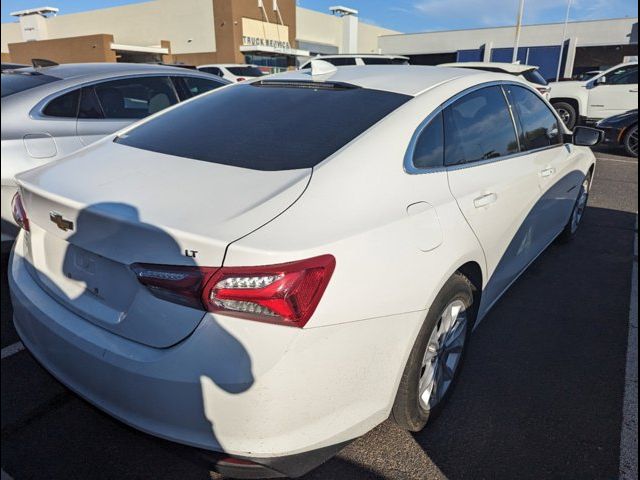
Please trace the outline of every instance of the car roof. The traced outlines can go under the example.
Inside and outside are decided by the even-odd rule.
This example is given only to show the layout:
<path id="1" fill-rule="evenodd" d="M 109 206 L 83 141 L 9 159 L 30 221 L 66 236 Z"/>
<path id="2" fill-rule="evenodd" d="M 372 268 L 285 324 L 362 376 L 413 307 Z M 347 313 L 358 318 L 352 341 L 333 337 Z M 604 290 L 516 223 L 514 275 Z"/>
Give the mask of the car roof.
<path id="1" fill-rule="evenodd" d="M 130 74 L 161 73 L 165 72 L 170 73 L 182 72 L 183 73 L 189 71 L 189 69 L 178 67 L 163 65 L 135 63 L 114 63 L 102 62 L 100 63 L 72 63 L 36 68 L 32 67 L 21 69 L 21 72 L 35 72 L 63 79 L 69 79 L 81 77 L 89 77 L 94 76 L 99 77 L 110 74 L 123 75 Z"/>
<path id="2" fill-rule="evenodd" d="M 500 62 L 456 62 L 452 63 L 447 63 L 439 65 L 441 67 L 471 68 L 489 68 L 498 69 L 508 73 L 518 74 L 533 70 L 537 70 L 539 67 L 529 65 Z"/>
<path id="3" fill-rule="evenodd" d="M 256 81 L 304 81 L 335 82 L 348 84 L 370 89 L 385 91 L 407 95 L 416 96 L 438 85 L 463 77 L 476 77 L 478 82 L 499 80 L 503 74 L 470 69 L 454 68 L 443 68 L 435 66 L 384 65 L 382 66 L 372 65 L 368 66 L 354 66 L 336 67 L 332 73 L 312 76 L 311 69 L 298 70 L 272 75 L 265 80 Z"/>

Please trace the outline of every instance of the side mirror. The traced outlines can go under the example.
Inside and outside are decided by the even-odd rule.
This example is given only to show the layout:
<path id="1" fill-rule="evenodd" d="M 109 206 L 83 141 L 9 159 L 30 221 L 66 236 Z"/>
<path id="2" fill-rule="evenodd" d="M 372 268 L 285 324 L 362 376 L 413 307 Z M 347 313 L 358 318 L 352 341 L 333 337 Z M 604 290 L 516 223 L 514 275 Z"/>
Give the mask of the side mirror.
<path id="1" fill-rule="evenodd" d="M 607 77 L 604 75 L 600 77 L 595 81 L 596 85 L 603 85 L 607 83 Z"/>
<path id="2" fill-rule="evenodd" d="M 586 146 L 591 147 L 595 146 L 599 144 L 603 141 L 605 136 L 604 131 L 598 129 L 580 126 L 574 128 L 573 132 L 572 143 L 577 146 Z"/>

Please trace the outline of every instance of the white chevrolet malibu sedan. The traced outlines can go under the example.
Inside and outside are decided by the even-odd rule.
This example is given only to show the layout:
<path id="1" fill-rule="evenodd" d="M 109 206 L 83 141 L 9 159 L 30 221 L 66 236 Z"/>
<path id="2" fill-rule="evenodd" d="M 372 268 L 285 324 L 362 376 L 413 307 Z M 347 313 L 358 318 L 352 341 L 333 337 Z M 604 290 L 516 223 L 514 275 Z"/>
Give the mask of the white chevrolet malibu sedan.
<path id="1" fill-rule="evenodd" d="M 17 332 L 40 363 L 70 389 L 113 416 L 145 432 L 208 452 L 214 469 L 234 477 L 300 476 L 324 461 L 350 441 L 391 417 L 402 427 L 418 432 L 451 394 L 473 328 L 534 259 L 557 237 L 568 241 L 577 231 L 587 200 L 596 159 L 588 147 L 601 140 L 601 131 L 581 127 L 570 133 L 540 93 L 511 75 L 452 68 L 391 66 L 335 67 L 322 63 L 309 70 L 283 74 L 209 93 L 131 126 L 57 162 L 20 174 L 12 211 L 22 229 L 14 247 L 9 274 Z"/>

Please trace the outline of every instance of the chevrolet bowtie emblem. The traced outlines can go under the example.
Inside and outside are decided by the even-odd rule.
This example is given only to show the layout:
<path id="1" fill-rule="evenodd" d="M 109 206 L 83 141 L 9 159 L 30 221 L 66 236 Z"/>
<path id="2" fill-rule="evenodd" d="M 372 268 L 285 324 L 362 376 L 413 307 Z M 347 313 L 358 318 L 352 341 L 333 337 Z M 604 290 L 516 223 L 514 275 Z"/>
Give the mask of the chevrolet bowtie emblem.
<path id="1" fill-rule="evenodd" d="M 73 230 L 74 226 L 73 222 L 69 220 L 63 218 L 63 216 L 59 213 L 51 211 L 49 215 L 51 221 L 59 227 L 63 231 Z"/>

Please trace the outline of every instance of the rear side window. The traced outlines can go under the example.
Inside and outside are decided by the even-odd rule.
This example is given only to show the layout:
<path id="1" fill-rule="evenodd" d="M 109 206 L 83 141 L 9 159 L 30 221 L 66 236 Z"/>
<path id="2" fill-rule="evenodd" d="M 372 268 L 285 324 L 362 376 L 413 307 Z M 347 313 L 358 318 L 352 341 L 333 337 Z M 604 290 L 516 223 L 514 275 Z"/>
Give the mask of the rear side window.
<path id="1" fill-rule="evenodd" d="M 457 165 L 477 161 L 497 158 L 519 152 L 519 146 L 510 112 L 503 93 L 500 87 L 488 87 L 470 93 L 446 108 L 444 112 L 445 130 L 445 164 L 450 165 Z"/>
<path id="2" fill-rule="evenodd" d="M 43 110 L 42 113 L 47 116 L 56 117 L 73 118 L 77 118 L 80 93 L 79 89 L 67 93 L 56 98 L 49 102 Z"/>
<path id="3" fill-rule="evenodd" d="M 444 138 L 443 117 L 441 112 L 433 118 L 420 134 L 416 143 L 413 156 L 413 163 L 416 168 L 422 169 L 442 167 L 444 164 Z"/>
<path id="4" fill-rule="evenodd" d="M 224 84 L 214 79 L 211 80 L 199 77 L 186 77 L 181 77 L 185 85 L 188 92 L 191 97 L 196 96 L 211 90 L 221 87 Z"/>
<path id="5" fill-rule="evenodd" d="M 525 149 L 528 150 L 536 149 L 561 144 L 562 138 L 560 126 L 556 117 L 547 106 L 537 95 L 523 87 L 509 85 L 505 87 L 508 92 L 515 107 L 522 131 L 522 138 Z"/>
<path id="6" fill-rule="evenodd" d="M 232 166 L 268 171 L 311 168 L 325 159 L 410 99 L 411 97 L 394 93 L 358 88 L 331 88 L 327 83 L 322 89 L 310 82 L 280 84 L 274 81 L 259 86 L 255 84 L 237 85 L 187 103 L 135 128 L 115 141 L 122 144 L 161 153 Z"/>
<path id="7" fill-rule="evenodd" d="M 0 81 L 1 83 L 1 98 L 18 93 L 46 84 L 61 80 L 59 78 L 35 72 L 12 72 L 2 74 Z"/>
<path id="8" fill-rule="evenodd" d="M 168 77 L 133 77 L 124 79 L 100 83 L 94 86 L 95 90 L 105 118 L 114 119 L 140 119 L 178 103 L 178 98 L 172 83 Z"/>

